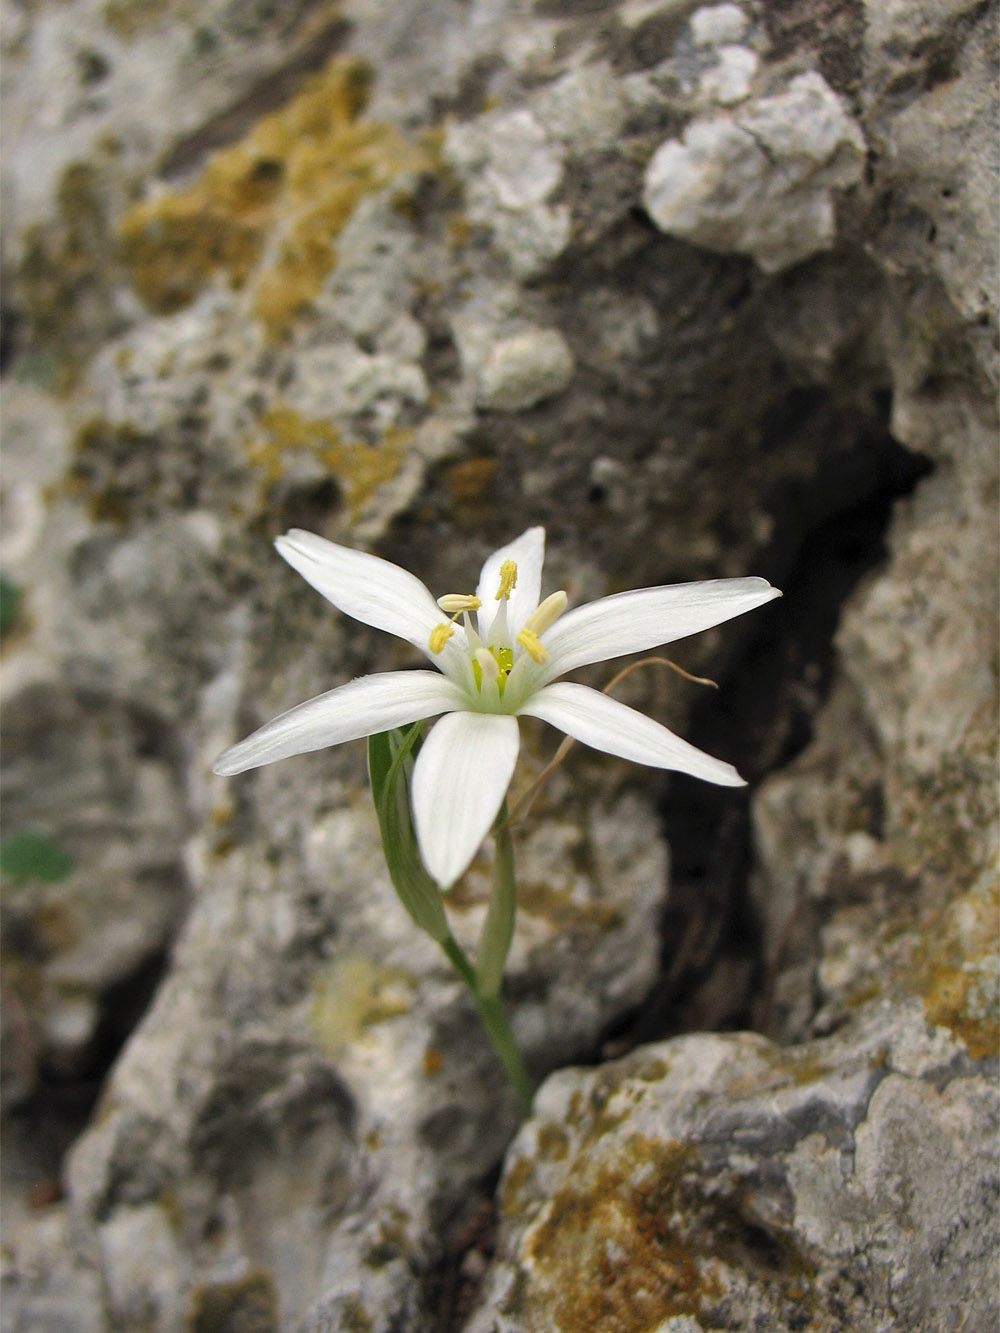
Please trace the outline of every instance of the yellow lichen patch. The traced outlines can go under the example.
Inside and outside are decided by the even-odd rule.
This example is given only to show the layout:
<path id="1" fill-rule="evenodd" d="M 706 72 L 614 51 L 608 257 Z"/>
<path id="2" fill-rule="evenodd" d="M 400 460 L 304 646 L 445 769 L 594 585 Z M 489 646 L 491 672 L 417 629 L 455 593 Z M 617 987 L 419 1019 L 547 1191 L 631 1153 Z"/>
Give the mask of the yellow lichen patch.
<path id="1" fill-rule="evenodd" d="M 719 1294 L 715 1277 L 700 1265 L 678 1219 L 684 1213 L 683 1177 L 697 1166 L 697 1151 L 686 1143 L 654 1141 L 635 1134 L 625 1141 L 613 1160 L 596 1163 L 581 1159 L 580 1169 L 569 1174 L 525 1235 L 521 1253 L 532 1275 L 525 1297 L 529 1319 L 536 1299 L 540 1308 L 554 1316 L 553 1327 L 563 1333 L 579 1329 L 601 1329 L 603 1333 L 645 1333 L 673 1314 L 696 1313 L 704 1300 Z"/>
<path id="2" fill-rule="evenodd" d="M 629 1077 L 645 1083 L 654 1083 L 659 1082 L 666 1078 L 670 1069 L 670 1063 L 664 1059 L 640 1057 L 639 1061 L 629 1069 Z"/>
<path id="3" fill-rule="evenodd" d="M 265 236 L 273 224 L 277 198 L 282 188 L 283 165 L 256 157 L 241 146 L 213 157 L 200 181 L 186 191 L 171 193 L 133 208 L 122 221 L 119 232 L 135 289 L 155 311 L 168 313 L 186 306 L 213 273 L 224 272 L 235 286 L 242 286 L 258 259 Z"/>
<path id="4" fill-rule="evenodd" d="M 733 1099 L 757 1095 L 765 1090 L 777 1090 L 794 1086 L 799 1087 L 811 1085 L 831 1076 L 834 1072 L 829 1065 L 816 1056 L 812 1047 L 782 1047 L 768 1041 L 747 1037 L 746 1041 L 754 1043 L 753 1055 L 748 1048 L 745 1060 L 736 1059 L 727 1082 L 727 1095 Z"/>
<path id="5" fill-rule="evenodd" d="M 579 1129 L 578 1141 L 581 1148 L 588 1152 L 602 1139 L 628 1120 L 640 1090 L 626 1080 L 622 1083 L 619 1071 L 608 1066 L 591 1084 L 585 1099 L 571 1100 L 567 1113 L 567 1122 Z"/>
<path id="6" fill-rule="evenodd" d="M 792 1309 L 805 1315 L 800 1327 L 812 1326 L 815 1266 L 792 1237 L 774 1229 L 764 1232 L 754 1206 L 738 1181 L 724 1182 L 717 1167 L 709 1167 L 695 1143 L 622 1133 L 600 1145 L 575 1138 L 558 1185 L 536 1183 L 531 1160 L 510 1187 L 507 1180 L 502 1201 L 506 1218 L 515 1219 L 522 1208 L 530 1219 L 518 1247 L 519 1280 L 512 1290 L 508 1312 L 529 1327 L 568 1333 L 590 1328 L 606 1333 L 652 1333 L 670 1316 L 689 1314 L 714 1325 L 719 1303 L 729 1292 L 746 1292 L 748 1283 L 776 1310 Z M 515 1162 L 510 1179 L 523 1165 Z"/>
<path id="7" fill-rule="evenodd" d="M 26 316 L 28 337 L 26 353 L 22 358 L 18 373 L 62 393 L 72 388 L 81 365 L 92 351 L 95 337 L 104 336 L 107 324 L 114 319 L 112 307 L 114 239 L 105 218 L 108 187 L 98 163 L 71 162 L 61 174 L 56 193 L 56 216 L 49 224 L 33 223 L 24 230 L 17 296 Z"/>
<path id="8" fill-rule="evenodd" d="M 963 1043 L 973 1059 L 994 1057 L 1000 1049 L 1000 885 L 993 878 L 957 898 L 921 934 L 927 945 L 915 978 L 922 993 L 927 1021 L 932 1025 L 946 1027 Z"/>
<path id="9" fill-rule="evenodd" d="M 404 1210 L 390 1205 L 383 1214 L 378 1217 L 376 1239 L 366 1250 L 363 1261 L 367 1267 L 377 1270 L 410 1253 L 412 1249 L 412 1243 L 409 1238 L 409 1216 Z"/>
<path id="10" fill-rule="evenodd" d="M 315 1039 L 326 1054 L 334 1054 L 358 1038 L 372 1026 L 409 1012 L 412 1007 L 412 979 L 401 971 L 383 967 L 360 955 L 343 959 L 313 978 L 309 1025 Z"/>
<path id="11" fill-rule="evenodd" d="M 360 119 L 371 77 L 363 61 L 336 58 L 310 79 L 289 103 L 261 119 L 241 142 L 215 154 L 194 184 L 135 206 L 123 219 L 119 234 L 136 289 L 154 309 L 163 312 L 182 308 L 212 276 L 223 275 L 236 287 L 252 282 L 255 312 L 273 335 L 282 333 L 296 313 L 310 302 L 336 261 L 334 241 L 363 195 L 388 183 L 399 171 L 420 169 L 432 163 L 425 148 L 405 142 L 391 124 Z"/>
<path id="12" fill-rule="evenodd" d="M 248 458 L 262 473 L 267 488 L 281 480 L 295 451 L 302 450 L 314 455 L 338 483 L 353 515 L 380 485 L 396 475 L 412 434 L 407 428 L 390 428 L 385 431 L 379 446 L 373 446 L 360 441 L 345 441 L 337 429 L 327 421 L 307 418 L 281 403 L 269 407 L 259 418 L 259 429 L 248 444 Z"/>
<path id="13" fill-rule="evenodd" d="M 569 1139 L 567 1131 L 560 1125 L 553 1123 L 546 1123 L 539 1128 L 537 1139 L 537 1153 L 543 1158 L 555 1161 L 564 1159 L 567 1155 Z"/>
<path id="14" fill-rule="evenodd" d="M 534 1180 L 535 1172 L 533 1163 L 530 1158 L 521 1157 L 506 1169 L 501 1183 L 499 1195 L 500 1212 L 506 1217 L 514 1216 L 526 1206 L 526 1186 Z"/>
<path id="15" fill-rule="evenodd" d="M 156 1202 L 167 1223 L 172 1234 L 179 1236 L 183 1234 L 186 1220 L 184 1208 L 180 1197 L 175 1188 L 169 1187 L 160 1192 Z"/>
<path id="16" fill-rule="evenodd" d="M 128 39 L 136 37 L 149 30 L 155 29 L 170 21 L 176 22 L 178 18 L 190 19 L 197 15 L 198 9 L 195 0 L 106 0 L 102 14 L 106 27 L 120 37 Z"/>
<path id="17" fill-rule="evenodd" d="M 129 423 L 113 422 L 101 417 L 92 417 L 82 424 L 74 440 L 74 458 L 61 483 L 64 493 L 86 501 L 91 521 L 123 527 L 134 515 L 138 504 L 159 503 L 161 478 L 156 473 L 155 463 L 143 466 L 156 458 L 154 441 Z"/>
<path id="18" fill-rule="evenodd" d="M 495 486 L 497 467 L 497 458 L 489 456 L 476 456 L 461 462 L 450 468 L 447 478 L 448 488 L 456 522 L 466 531 L 474 531 L 485 521 L 496 502 Z"/>
<path id="19" fill-rule="evenodd" d="M 558 929 L 588 929 L 604 933 L 621 925 L 622 915 L 620 907 L 599 901 L 577 901 L 569 888 L 560 888 L 547 882 L 535 881 L 526 881 L 519 885 L 519 905 L 526 914 L 543 919 Z"/>
<path id="20" fill-rule="evenodd" d="M 373 1333 L 375 1326 L 373 1319 L 360 1300 L 354 1297 L 348 1297 L 343 1303 L 340 1312 L 341 1327 L 345 1333 Z"/>
<path id="21" fill-rule="evenodd" d="M 46 957 L 68 953 L 79 944 L 83 932 L 79 917 L 70 904 L 56 899 L 43 899 L 31 917 L 39 943 Z"/>
<path id="22" fill-rule="evenodd" d="M 497 458 L 486 456 L 479 456 L 464 461 L 451 468 L 448 479 L 449 489 L 452 502 L 457 505 L 472 503 L 480 503 L 490 497 L 494 488 L 497 468 Z"/>
<path id="23" fill-rule="evenodd" d="M 193 1333 L 223 1333 L 226 1329 L 251 1328 L 267 1333 L 280 1327 L 277 1293 L 271 1272 L 259 1267 L 253 1267 L 234 1280 L 199 1283 L 193 1288 L 186 1326 Z"/>
<path id="24" fill-rule="evenodd" d="M 227 801 L 212 807 L 208 815 L 208 824 L 213 831 L 209 854 L 218 859 L 223 859 L 231 854 L 237 845 L 233 833 L 237 809 Z"/>
<path id="25" fill-rule="evenodd" d="M 472 224 L 464 213 L 454 212 L 448 216 L 446 226 L 448 241 L 453 249 L 463 249 L 469 245 L 474 229 Z"/>
<path id="26" fill-rule="evenodd" d="M 444 1055 L 437 1047 L 429 1046 L 425 1049 L 422 1059 L 422 1072 L 429 1077 L 435 1077 L 441 1074 L 444 1068 Z"/>

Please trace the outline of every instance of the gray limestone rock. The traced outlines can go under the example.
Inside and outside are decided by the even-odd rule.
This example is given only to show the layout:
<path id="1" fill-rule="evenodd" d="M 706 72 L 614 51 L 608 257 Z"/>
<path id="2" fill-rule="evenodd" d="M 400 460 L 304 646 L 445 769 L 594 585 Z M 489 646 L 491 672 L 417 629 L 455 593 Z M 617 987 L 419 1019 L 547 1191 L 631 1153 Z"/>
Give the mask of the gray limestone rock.
<path id="1" fill-rule="evenodd" d="M 700 8 L 691 15 L 690 28 L 693 41 L 698 46 L 723 47 L 739 43 L 746 33 L 749 23 L 748 15 L 736 4 L 724 3 Z"/>
<path id="2" fill-rule="evenodd" d="M 465 1325 L 466 1333 L 563 1333 L 590 1327 L 621 1333 L 640 1329 L 789 1330 L 808 1325 L 819 1330 L 951 1327 L 987 1328 L 997 1319 L 997 1175 L 994 1149 L 1000 1106 L 996 1085 L 980 1077 L 959 1044 L 926 1027 L 918 1008 L 875 1006 L 834 1037 L 783 1050 L 752 1034 L 690 1036 L 644 1047 L 625 1060 L 588 1071 L 562 1071 L 539 1092 L 535 1113 L 509 1149 L 499 1195 L 503 1219 L 498 1258 L 487 1278 L 480 1311 Z"/>
<path id="3" fill-rule="evenodd" d="M 477 402 L 482 408 L 504 411 L 518 411 L 532 407 L 564 391 L 570 383 L 573 371 L 573 358 L 566 341 L 556 329 L 530 329 L 503 339 L 490 348 L 479 369 Z"/>
<path id="4" fill-rule="evenodd" d="M 470 220 L 491 228 L 505 251 L 515 274 L 523 280 L 537 275 L 565 249 L 570 237 L 570 214 L 566 206 L 548 203 L 563 175 L 563 148 L 549 137 L 530 110 L 523 108 L 511 111 L 489 113 L 466 125 L 448 125 L 444 148 L 447 161 L 466 183 Z"/>
<path id="5" fill-rule="evenodd" d="M 661 145 L 646 168 L 643 199 L 651 218 L 663 231 L 716 251 L 750 254 L 766 272 L 777 272 L 835 244 L 834 192 L 861 180 L 866 145 L 859 126 L 846 113 L 837 97 L 819 73 L 811 72 L 794 77 L 786 90 L 747 104 L 731 115 L 696 120 L 687 126 L 681 140 L 672 139 Z M 725 84 L 723 102 L 743 97 L 744 84 Z"/>
<path id="6" fill-rule="evenodd" d="M 415 1309 L 411 1274 L 433 1255 L 433 1217 L 454 1207 L 497 1158 L 517 1122 L 513 1104 L 469 1003 L 435 945 L 415 933 L 380 869 L 374 815 L 342 808 L 336 797 L 333 810 L 309 818 L 279 800 L 303 841 L 297 873 L 269 866 L 263 846 L 231 852 L 214 868 L 212 888 L 193 907 L 167 984 L 104 1091 L 102 1112 L 75 1148 L 67 1170 L 74 1217 L 94 1234 L 113 1319 L 167 1329 L 180 1328 L 219 1286 L 266 1272 L 285 1325 L 319 1327 L 355 1307 L 379 1322 Z M 664 876 L 663 849 L 649 838 L 649 819 L 631 797 L 623 807 L 592 806 L 576 821 L 540 823 L 522 847 L 522 913 L 509 969 L 515 1029 L 530 1061 L 544 1069 L 567 1044 L 586 1050 L 609 1015 L 640 1001 L 658 963 L 655 926 Z M 486 908 L 487 867 L 477 867 L 453 897 L 452 918 L 461 941 L 472 948 Z"/>
<path id="7" fill-rule="evenodd" d="M 852 1328 L 986 1326 L 994 1314 L 985 1248 L 997 1175 L 988 1148 L 998 1024 L 996 925 L 996 5 L 805 0 L 794 6 L 632 0 L 601 6 L 486 0 L 160 6 L 71 0 L 4 9 L 4 474 L 0 573 L 17 601 L 3 640 L 5 833 L 41 833 L 70 857 L 60 877 L 5 876 L 3 1330 L 412 1329 L 511 1329 L 587 1297 L 626 1333 L 815 1326 Z M 272 554 L 273 536 L 298 525 L 411 567 L 437 593 L 470 586 L 484 555 L 533 522 L 548 527 L 547 584 L 578 602 L 634 586 L 763 572 L 785 588 L 784 602 L 668 650 L 686 670 L 718 679 L 717 696 L 650 666 L 618 684 L 616 694 L 739 766 L 755 785 L 751 804 L 575 748 L 517 836 L 522 900 L 506 995 L 518 1036 L 539 1074 L 683 1028 L 754 1023 L 765 1035 L 683 1036 L 592 1072 L 556 1074 L 507 1160 L 504 1256 L 476 1295 L 490 1245 L 481 1194 L 518 1125 L 515 1108 L 458 982 L 401 911 L 383 870 L 359 746 L 312 755 L 226 783 L 209 772 L 219 750 L 284 708 L 364 672 L 412 664 L 405 649 L 336 614 Z M 485 911 L 487 858 L 450 896 L 458 933 L 471 947 Z M 521 782 L 542 771 L 555 738 L 525 727 Z M 580 1295 L 564 1277 L 591 1259 Z"/>

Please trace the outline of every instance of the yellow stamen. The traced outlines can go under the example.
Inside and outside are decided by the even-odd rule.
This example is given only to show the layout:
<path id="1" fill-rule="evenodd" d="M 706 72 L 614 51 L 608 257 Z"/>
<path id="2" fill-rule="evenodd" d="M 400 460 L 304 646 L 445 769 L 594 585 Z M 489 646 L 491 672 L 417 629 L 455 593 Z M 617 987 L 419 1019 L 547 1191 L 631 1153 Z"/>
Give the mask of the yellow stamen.
<path id="1" fill-rule="evenodd" d="M 460 594 L 448 594 L 437 599 L 437 604 L 441 610 L 447 613 L 456 615 L 463 612 L 478 610 L 481 605 L 480 599 L 474 595 Z"/>
<path id="2" fill-rule="evenodd" d="M 535 663 L 541 664 L 548 660 L 548 654 L 542 645 L 537 635 L 531 629 L 525 628 L 517 635 L 517 641 L 525 650 Z"/>
<path id="3" fill-rule="evenodd" d="M 568 598 L 565 591 L 558 591 L 549 595 L 526 620 L 525 629 L 537 635 L 543 633 L 565 610 L 568 603 Z"/>
<path id="4" fill-rule="evenodd" d="M 515 561 L 507 560 L 502 563 L 500 570 L 500 584 L 494 600 L 507 600 L 516 585 L 517 577 L 517 567 Z"/>
<path id="5" fill-rule="evenodd" d="M 434 627 L 430 635 L 429 642 L 429 646 L 432 653 L 437 654 L 441 652 L 446 642 L 454 633 L 454 628 L 450 624 L 442 623 Z"/>

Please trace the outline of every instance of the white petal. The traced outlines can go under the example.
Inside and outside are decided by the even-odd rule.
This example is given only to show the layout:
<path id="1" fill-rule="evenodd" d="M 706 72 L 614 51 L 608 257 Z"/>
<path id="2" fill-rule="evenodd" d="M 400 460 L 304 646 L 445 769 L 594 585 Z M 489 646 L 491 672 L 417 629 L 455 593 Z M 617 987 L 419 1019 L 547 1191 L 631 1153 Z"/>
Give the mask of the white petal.
<path id="1" fill-rule="evenodd" d="M 360 622 L 385 631 L 408 641 L 430 656 L 428 642 L 431 630 L 445 619 L 425 585 L 414 575 L 394 564 L 371 554 L 340 546 L 310 532 L 294 529 L 275 541 L 275 546 L 284 559 L 318 591 L 339 609 Z"/>
<path id="2" fill-rule="evenodd" d="M 539 691 L 519 711 L 547 722 L 587 745 L 628 760 L 654 767 L 679 771 L 722 785 L 731 786 L 745 785 L 734 767 L 705 753 L 678 737 L 660 724 L 624 704 L 588 687 L 560 681 Z"/>
<path id="3" fill-rule="evenodd" d="M 579 666 L 653 648 L 704 630 L 753 609 L 782 595 L 763 578 L 749 577 L 663 586 L 626 592 L 598 600 L 568 611 L 544 634 L 542 642 L 550 658 L 541 679 L 549 680 Z"/>
<path id="4" fill-rule="evenodd" d="M 477 593 L 482 605 L 478 614 L 480 635 L 485 640 L 499 606 L 496 595 L 500 580 L 500 568 L 505 561 L 512 560 L 517 564 L 517 582 L 508 601 L 508 623 L 512 643 L 523 627 L 526 620 L 539 603 L 542 567 L 544 559 L 545 531 L 543 527 L 534 527 L 527 530 L 513 541 L 490 556 L 482 568 Z"/>
<path id="5" fill-rule="evenodd" d="M 361 677 L 301 704 L 271 720 L 247 738 L 226 750 L 212 768 L 219 776 L 229 776 L 297 754 L 304 753 L 390 729 L 464 706 L 464 696 L 450 680 L 435 671 L 400 671 Z"/>
<path id="6" fill-rule="evenodd" d="M 432 729 L 418 754 L 412 780 L 412 804 L 417 838 L 423 860 L 431 876 L 446 889 L 464 872 L 495 820 L 512 775 L 519 748 L 518 723 L 512 716 L 455 711 L 439 721 Z"/>

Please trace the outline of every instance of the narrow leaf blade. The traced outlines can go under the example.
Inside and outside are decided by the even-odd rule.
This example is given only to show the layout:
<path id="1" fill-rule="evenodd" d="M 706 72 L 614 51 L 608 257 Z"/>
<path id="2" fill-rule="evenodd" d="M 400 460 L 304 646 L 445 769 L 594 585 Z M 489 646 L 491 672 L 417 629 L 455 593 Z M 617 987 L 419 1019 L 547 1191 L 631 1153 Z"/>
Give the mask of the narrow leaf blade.
<path id="1" fill-rule="evenodd" d="M 420 738 L 423 724 L 418 723 L 407 729 L 375 735 L 369 738 L 369 770 L 384 854 L 392 883 L 404 907 L 417 925 L 440 944 L 450 935 L 440 890 L 423 866 L 413 831 L 406 774 L 406 766 Z"/>

